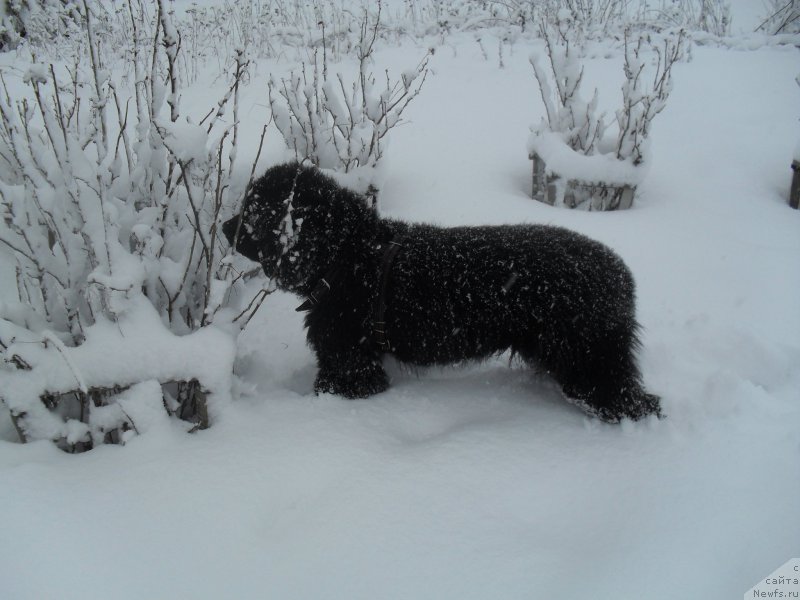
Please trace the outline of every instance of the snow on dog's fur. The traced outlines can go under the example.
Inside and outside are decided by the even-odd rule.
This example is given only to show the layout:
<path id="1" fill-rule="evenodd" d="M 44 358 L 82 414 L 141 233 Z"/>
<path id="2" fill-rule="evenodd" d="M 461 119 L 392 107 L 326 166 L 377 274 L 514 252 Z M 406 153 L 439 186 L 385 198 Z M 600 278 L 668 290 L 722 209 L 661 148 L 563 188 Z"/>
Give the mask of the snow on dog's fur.
<path id="1" fill-rule="evenodd" d="M 254 183 L 241 212 L 223 225 L 224 232 L 239 253 L 259 262 L 280 288 L 306 298 L 308 342 L 316 354 L 319 369 L 314 389 L 358 399 L 386 390 L 389 381 L 381 363 L 383 353 L 415 366 L 443 365 L 484 358 L 510 349 L 530 364 L 546 371 L 560 384 L 566 398 L 608 422 L 660 413 L 659 397 L 644 392 L 635 355 L 638 346 L 634 281 L 624 262 L 607 246 L 567 229 L 540 225 L 516 225 L 444 228 L 380 218 L 364 197 L 341 186 L 315 168 L 290 163 L 273 167 Z M 386 255 L 389 244 L 399 245 L 395 254 Z M 380 316 L 386 325 L 373 323 Z M 385 311 L 376 308 L 383 301 Z"/>

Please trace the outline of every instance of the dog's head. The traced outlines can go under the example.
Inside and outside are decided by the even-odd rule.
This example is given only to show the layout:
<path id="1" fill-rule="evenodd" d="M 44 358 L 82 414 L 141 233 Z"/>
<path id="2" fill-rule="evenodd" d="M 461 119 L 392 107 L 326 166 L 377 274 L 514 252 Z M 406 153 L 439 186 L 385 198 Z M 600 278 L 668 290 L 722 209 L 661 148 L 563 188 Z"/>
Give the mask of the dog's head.
<path id="1" fill-rule="evenodd" d="M 272 167 L 260 178 L 256 180 L 244 201 L 242 212 L 224 223 L 222 229 L 225 236 L 238 253 L 262 264 L 266 274 L 274 278 L 281 288 L 298 293 L 308 293 L 309 289 L 333 265 L 342 249 L 360 232 L 365 231 L 376 218 L 375 211 L 369 207 L 364 197 L 338 185 L 334 180 L 313 167 L 302 166 L 295 162 Z"/>

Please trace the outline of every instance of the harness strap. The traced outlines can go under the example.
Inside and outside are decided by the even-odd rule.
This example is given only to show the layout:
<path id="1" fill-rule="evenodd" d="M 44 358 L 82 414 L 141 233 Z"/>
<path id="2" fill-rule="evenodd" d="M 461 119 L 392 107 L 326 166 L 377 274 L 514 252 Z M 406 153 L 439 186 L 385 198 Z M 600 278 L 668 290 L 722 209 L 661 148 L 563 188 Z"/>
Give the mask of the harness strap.
<path id="1" fill-rule="evenodd" d="M 397 254 L 403 246 L 404 238 L 400 237 L 399 240 L 393 240 L 388 243 L 384 251 L 381 263 L 379 294 L 375 304 L 372 327 L 374 341 L 378 349 L 384 352 L 391 350 L 386 333 L 385 313 L 387 308 L 386 295 L 388 288 L 389 276 L 392 263 Z"/>

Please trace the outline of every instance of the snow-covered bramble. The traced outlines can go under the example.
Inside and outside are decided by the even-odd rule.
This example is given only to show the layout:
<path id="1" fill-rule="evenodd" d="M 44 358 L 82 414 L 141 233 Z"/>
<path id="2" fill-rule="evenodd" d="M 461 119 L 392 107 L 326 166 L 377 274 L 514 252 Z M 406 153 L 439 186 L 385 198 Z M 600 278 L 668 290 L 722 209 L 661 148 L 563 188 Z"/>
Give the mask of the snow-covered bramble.
<path id="1" fill-rule="evenodd" d="M 533 52 L 530 59 L 539 87 L 545 110 L 545 116 L 536 131 L 559 131 L 568 147 L 587 155 L 594 153 L 597 144 L 603 137 L 606 127 L 603 114 L 597 114 L 598 93 L 596 88 L 589 102 L 584 99 L 580 90 L 583 77 L 579 42 L 574 36 L 571 18 L 566 14 L 553 26 L 544 21 L 540 22 L 540 33 L 544 42 L 544 52 Z"/>
<path id="2" fill-rule="evenodd" d="M 137 28 L 153 27 L 147 36 L 133 36 L 134 83 L 105 65 L 100 41 L 89 18 L 85 31 L 90 56 L 65 74 L 51 65 L 34 64 L 14 86 L 2 79 L 0 138 L 0 248 L 15 261 L 19 305 L 0 305 L 0 399 L 8 406 L 22 440 L 53 439 L 69 450 L 83 449 L 105 441 L 120 441 L 142 428 L 135 417 L 134 396 L 152 400 L 152 381 L 162 387 L 164 412 L 203 428 L 230 392 L 233 346 L 230 334 L 245 323 L 258 303 L 242 308 L 244 276 L 217 231 L 222 218 L 245 191 L 248 182 L 234 176 L 238 138 L 238 90 L 248 63 L 243 49 L 235 53 L 231 88 L 199 125 L 181 113 L 181 79 L 177 69 L 180 37 L 164 0 L 159 1 L 155 20 L 140 19 Z M 227 125 L 220 117 L 232 103 L 234 120 Z M 117 402 L 124 391 L 126 408 Z M 147 344 L 137 335 L 147 330 Z M 100 334 L 111 329 L 120 335 Z"/>
<path id="3" fill-rule="evenodd" d="M 772 35 L 791 34 L 797 34 L 800 30 L 800 0 L 767 0 L 764 2 L 766 10 L 766 16 L 756 29 Z"/>
<path id="4" fill-rule="evenodd" d="M 651 124 L 656 115 L 663 111 L 672 90 L 672 68 L 675 63 L 684 59 L 686 33 L 682 30 L 674 34 L 664 36 L 660 39 L 645 35 L 640 35 L 635 42 L 630 39 L 630 29 L 625 29 L 625 52 L 624 65 L 625 81 L 622 88 L 623 106 L 615 113 L 618 129 L 616 155 L 619 160 L 630 160 L 634 166 L 640 165 L 646 158 L 646 142 L 648 138 Z M 655 67 L 648 72 L 648 54 L 654 55 Z"/>
<path id="5" fill-rule="evenodd" d="M 35 45 L 50 43 L 53 39 L 78 33 L 85 22 L 85 6 L 76 1 L 52 0 L 26 0 L 4 1 L 0 5 L 0 51 L 16 48 L 23 39 Z M 103 7 L 97 7 L 103 12 Z"/>
<path id="6" fill-rule="evenodd" d="M 668 2 L 654 3 L 640 2 L 635 14 L 633 20 L 655 30 L 675 28 L 707 33 L 713 36 L 725 36 L 730 35 L 732 20 L 730 2 L 726 0 L 672 0 Z M 784 4 L 783 0 L 777 0 Z"/>
<path id="7" fill-rule="evenodd" d="M 366 9 L 363 15 L 359 40 L 355 48 L 358 61 L 358 74 L 351 82 L 340 72 L 334 77 L 327 76 L 327 63 L 324 57 L 321 65 L 315 52 L 312 65 L 304 65 L 300 71 L 292 71 L 287 78 L 277 79 L 271 76 L 269 84 L 269 99 L 276 126 L 299 160 L 308 160 L 317 167 L 348 173 L 357 168 L 373 167 L 383 158 L 388 132 L 400 123 L 403 111 L 420 92 L 428 73 L 429 52 L 414 68 L 405 70 L 398 79 L 392 80 L 386 72 L 386 85 L 379 85 L 372 70 L 374 45 L 377 38 L 381 12 L 380 7 L 373 20 Z"/>

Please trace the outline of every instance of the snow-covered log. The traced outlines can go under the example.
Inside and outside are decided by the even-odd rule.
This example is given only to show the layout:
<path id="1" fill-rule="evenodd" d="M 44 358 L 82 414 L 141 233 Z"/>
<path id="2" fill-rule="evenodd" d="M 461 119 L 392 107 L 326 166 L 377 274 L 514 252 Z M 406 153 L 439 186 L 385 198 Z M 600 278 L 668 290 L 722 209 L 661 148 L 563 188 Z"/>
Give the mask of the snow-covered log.
<path id="1" fill-rule="evenodd" d="M 205 427 L 219 417 L 230 399 L 235 351 L 235 339 L 221 329 L 207 327 L 180 337 L 168 330 L 155 309 L 142 295 L 135 300 L 130 302 L 115 322 L 103 318 L 85 329 L 85 340 L 79 346 L 66 346 L 53 331 L 44 331 L 37 335 L 20 329 L 13 331 L 9 321 L 1 321 L 0 334 L 13 334 L 14 341 L 5 348 L 5 357 L 15 357 L 14 365 L 9 359 L 0 373 L 3 382 L 0 399 L 9 410 L 23 441 L 50 439 L 68 448 L 80 444 L 102 444 L 109 433 L 118 432 L 124 441 L 134 433 L 141 433 L 179 411 L 180 406 L 161 386 L 194 382 L 203 393 L 203 403 L 189 426 Z"/>
<path id="2" fill-rule="evenodd" d="M 790 193 L 789 202 L 790 206 L 795 209 L 800 208 L 800 160 L 794 160 L 792 163 L 792 168 L 793 174 Z"/>

